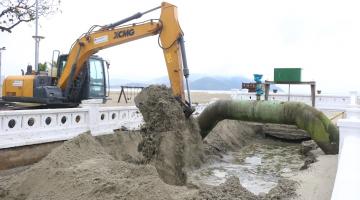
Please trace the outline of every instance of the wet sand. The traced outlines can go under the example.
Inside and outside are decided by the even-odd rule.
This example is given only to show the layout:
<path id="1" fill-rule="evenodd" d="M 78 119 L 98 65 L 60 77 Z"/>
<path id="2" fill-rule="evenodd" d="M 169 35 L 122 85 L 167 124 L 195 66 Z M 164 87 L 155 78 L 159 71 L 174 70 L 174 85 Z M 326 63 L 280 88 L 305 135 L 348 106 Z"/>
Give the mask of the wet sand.
<path id="1" fill-rule="evenodd" d="M 290 178 L 290 179 L 295 181 L 299 183 L 299 185 L 296 192 L 299 196 L 292 200 L 327 200 L 331 199 L 331 196 L 333 188 L 336 175 L 337 165 L 338 159 L 338 155 L 324 155 L 322 151 L 317 150 L 313 153 L 318 156 L 317 159 L 318 161 L 310 165 L 309 169 L 298 172 L 295 176 Z"/>

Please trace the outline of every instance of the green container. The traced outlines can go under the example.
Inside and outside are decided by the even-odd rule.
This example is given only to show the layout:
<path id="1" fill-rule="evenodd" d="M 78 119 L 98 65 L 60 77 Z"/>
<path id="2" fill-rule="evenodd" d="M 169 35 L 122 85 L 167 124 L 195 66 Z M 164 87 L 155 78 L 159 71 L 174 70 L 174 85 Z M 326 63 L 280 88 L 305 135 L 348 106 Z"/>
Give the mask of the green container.
<path id="1" fill-rule="evenodd" d="M 294 83 L 301 82 L 301 68 L 274 68 L 274 82 L 283 83 Z"/>

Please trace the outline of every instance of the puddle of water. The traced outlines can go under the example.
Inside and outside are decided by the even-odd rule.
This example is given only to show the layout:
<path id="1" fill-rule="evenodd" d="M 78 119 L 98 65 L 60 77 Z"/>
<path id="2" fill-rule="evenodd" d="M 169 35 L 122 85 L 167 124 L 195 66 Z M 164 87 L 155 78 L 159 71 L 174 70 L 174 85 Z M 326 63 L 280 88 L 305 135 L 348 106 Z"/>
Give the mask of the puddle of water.
<path id="1" fill-rule="evenodd" d="M 191 172 L 188 175 L 189 180 L 195 183 L 204 183 L 210 185 L 219 185 L 225 182 L 227 177 L 231 176 L 235 176 L 239 177 L 241 184 L 251 192 L 255 194 L 266 193 L 271 189 L 277 185 L 278 180 L 282 177 L 286 177 L 290 176 L 302 166 L 303 162 L 302 158 L 298 151 L 301 145 L 270 140 L 260 140 L 246 146 L 238 151 L 227 153 L 220 162 L 213 163 Z"/>

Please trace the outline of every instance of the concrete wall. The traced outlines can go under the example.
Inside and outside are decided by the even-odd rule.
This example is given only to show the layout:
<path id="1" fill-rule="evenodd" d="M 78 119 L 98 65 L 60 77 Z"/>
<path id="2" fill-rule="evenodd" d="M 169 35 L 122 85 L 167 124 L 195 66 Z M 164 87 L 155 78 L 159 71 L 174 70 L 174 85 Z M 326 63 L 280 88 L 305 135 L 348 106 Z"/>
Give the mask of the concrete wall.
<path id="1" fill-rule="evenodd" d="M 360 193 L 359 189 L 360 181 L 360 155 L 359 157 L 360 149 L 360 109 L 355 104 L 355 106 L 348 108 L 346 112 L 348 118 L 339 120 L 338 124 L 340 131 L 340 152 L 339 156 L 337 172 L 333 191 L 332 196 L 332 200 L 356 200 L 360 199 Z"/>

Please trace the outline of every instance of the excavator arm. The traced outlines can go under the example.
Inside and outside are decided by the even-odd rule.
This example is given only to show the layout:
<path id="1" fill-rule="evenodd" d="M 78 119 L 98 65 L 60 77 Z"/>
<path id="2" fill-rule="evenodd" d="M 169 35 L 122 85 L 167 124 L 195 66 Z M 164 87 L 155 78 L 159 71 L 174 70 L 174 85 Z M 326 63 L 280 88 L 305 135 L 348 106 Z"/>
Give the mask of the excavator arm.
<path id="1" fill-rule="evenodd" d="M 91 29 L 76 41 L 72 47 L 68 55 L 68 59 L 58 82 L 58 85 L 63 91 L 66 97 L 68 95 L 73 81 L 80 73 L 87 59 L 92 55 L 103 49 L 140 39 L 149 36 L 159 34 L 159 44 L 163 51 L 173 94 L 185 107 L 184 111 L 187 116 L 190 116 L 193 111 L 191 104 L 187 79 L 189 75 L 189 71 L 187 65 L 183 36 L 183 34 L 178 21 L 176 6 L 165 2 L 163 2 L 160 6 L 143 13 L 139 13 L 110 25 L 106 25 L 95 31 Z M 126 25 L 123 24 L 137 18 L 140 18 L 142 15 L 160 8 L 161 10 L 160 19 L 155 20 L 151 20 L 141 23 Z M 185 100 L 184 87 L 184 78 L 185 76 L 188 93 L 188 101 Z"/>

